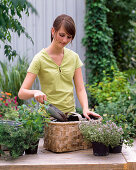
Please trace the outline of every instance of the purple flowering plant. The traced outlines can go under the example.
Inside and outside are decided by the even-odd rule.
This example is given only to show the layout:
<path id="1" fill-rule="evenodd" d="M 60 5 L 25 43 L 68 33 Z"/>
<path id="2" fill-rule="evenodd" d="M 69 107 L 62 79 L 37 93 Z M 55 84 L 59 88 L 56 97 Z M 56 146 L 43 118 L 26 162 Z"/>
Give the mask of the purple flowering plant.
<path id="1" fill-rule="evenodd" d="M 94 142 L 102 143 L 107 146 L 111 145 L 111 147 L 118 146 L 122 140 L 123 136 L 123 130 L 122 128 L 117 126 L 114 122 L 110 121 L 107 121 L 105 124 L 101 121 L 89 120 L 91 121 L 83 121 L 79 124 L 79 128 L 81 132 L 87 141 Z"/>
<path id="2" fill-rule="evenodd" d="M 107 127 L 110 133 L 109 134 L 109 143 L 112 148 L 119 145 L 122 145 L 123 141 L 123 135 L 124 133 L 122 127 L 118 127 L 115 123 L 110 120 L 109 121 L 108 120 L 104 126 L 108 126 Z"/>
<path id="3" fill-rule="evenodd" d="M 15 120 L 18 116 L 17 108 L 18 104 L 17 100 L 17 96 L 13 96 L 12 98 L 12 94 L 7 92 L 0 92 L 0 119 L 9 120 Z"/>

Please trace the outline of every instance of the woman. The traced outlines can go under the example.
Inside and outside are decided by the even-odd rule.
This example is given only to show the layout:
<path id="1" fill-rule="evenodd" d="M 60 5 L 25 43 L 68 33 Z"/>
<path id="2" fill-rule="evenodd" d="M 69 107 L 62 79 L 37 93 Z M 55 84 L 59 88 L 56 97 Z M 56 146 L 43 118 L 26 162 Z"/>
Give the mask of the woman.
<path id="1" fill-rule="evenodd" d="M 101 116 L 91 111 L 89 112 L 87 95 L 85 89 L 82 74 L 81 67 L 83 64 L 79 58 L 78 54 L 69 49 L 64 47 L 73 40 L 75 35 L 76 30 L 75 28 L 75 24 L 73 20 L 70 16 L 64 14 L 57 17 L 54 22 L 51 31 L 51 44 L 47 48 L 43 49 L 37 54 L 36 54 L 31 63 L 27 71 L 26 77 L 19 91 L 18 95 L 20 99 L 28 99 L 34 97 L 38 102 L 43 103 L 45 99 L 50 103 L 54 105 L 59 109 L 65 113 L 68 112 L 75 112 L 75 104 L 73 92 L 73 79 L 79 101 L 83 109 L 83 115 L 88 119 L 90 119 L 88 115 L 92 115 L 96 117 L 100 117 Z M 40 82 L 41 87 L 41 91 L 39 90 L 30 90 L 36 78 L 38 74 Z"/>

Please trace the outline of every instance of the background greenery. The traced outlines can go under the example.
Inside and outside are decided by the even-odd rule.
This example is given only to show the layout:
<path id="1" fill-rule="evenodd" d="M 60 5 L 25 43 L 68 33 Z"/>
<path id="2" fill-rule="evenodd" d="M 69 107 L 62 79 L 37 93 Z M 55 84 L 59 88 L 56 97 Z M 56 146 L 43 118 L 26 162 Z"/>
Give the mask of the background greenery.
<path id="1" fill-rule="evenodd" d="M 112 76 L 112 73 L 111 66 L 114 66 L 117 70 L 116 60 L 112 52 L 112 37 L 113 33 L 112 29 L 108 26 L 107 21 L 107 14 L 109 11 L 107 7 L 106 6 L 106 0 L 96 0 L 98 1 L 90 0 L 86 0 L 86 7 L 85 26 L 85 36 L 83 39 L 83 44 L 86 48 L 86 54 L 85 52 L 86 58 L 86 67 L 88 71 L 87 74 L 88 83 L 92 83 L 101 81 L 104 76 L 103 71 L 103 69 L 104 71 Z"/>
<path id="2" fill-rule="evenodd" d="M 122 71 L 134 68 L 132 69 L 135 69 L 136 67 L 136 1 L 134 0 L 129 0 L 131 1 L 125 0 L 118 0 L 120 1 L 114 0 L 107 0 L 106 2 L 106 6 L 109 10 L 109 12 L 107 14 L 107 22 L 109 27 L 112 28 L 114 34 L 113 35 L 112 48 L 113 46 L 113 53 L 116 58 L 117 64 L 121 72 Z"/>
<path id="3" fill-rule="evenodd" d="M 112 79 L 107 75 L 105 75 L 105 76 L 101 82 L 93 84 L 88 87 L 88 90 L 93 97 L 95 101 L 94 110 L 98 113 L 103 117 L 103 121 L 106 122 L 107 120 L 111 120 L 117 124 L 117 125 L 122 127 L 124 131 L 124 137 L 131 145 L 132 141 L 131 138 L 136 136 L 136 88 L 136 84 L 131 84 L 128 80 L 127 82 L 127 78 L 126 74 L 119 71 L 113 70 L 114 75 Z"/>
<path id="4" fill-rule="evenodd" d="M 8 92 L 12 94 L 12 96 L 18 96 L 18 92 L 21 86 L 21 85 L 23 82 L 27 72 L 28 65 L 29 65 L 28 61 L 26 57 L 20 58 L 22 57 L 18 57 L 17 63 L 15 65 L 11 66 L 11 63 L 5 63 L 0 61 L 1 70 L 0 77 L 0 89 L 4 92 Z M 23 104 L 23 100 L 21 100 L 18 98 L 17 98 L 19 105 Z"/>
<path id="5" fill-rule="evenodd" d="M 124 133 L 125 138 L 132 142 L 130 137 L 136 137 L 136 85 L 136 20 L 136 1 L 132 0 L 128 1 L 129 0 L 86 0 L 85 30 L 85 35 L 82 42 L 86 49 L 86 58 L 87 80 L 88 84 L 87 89 L 89 100 L 89 106 L 93 108 L 96 112 L 103 116 L 104 121 L 111 120 L 122 126 Z"/>
<path id="6" fill-rule="evenodd" d="M 125 71 L 130 69 L 129 74 L 133 74 L 136 69 L 136 0 L 119 0 L 121 1 L 113 0 L 86 0 L 86 5 L 85 26 L 85 35 L 83 39 L 83 44 L 86 48 L 86 59 L 87 77 L 88 83 L 92 83 L 101 81 L 103 77 L 103 71 L 105 70 L 106 74 L 109 73 L 113 76 L 111 70 L 111 64 L 117 69 L 119 68 L 120 71 Z"/>

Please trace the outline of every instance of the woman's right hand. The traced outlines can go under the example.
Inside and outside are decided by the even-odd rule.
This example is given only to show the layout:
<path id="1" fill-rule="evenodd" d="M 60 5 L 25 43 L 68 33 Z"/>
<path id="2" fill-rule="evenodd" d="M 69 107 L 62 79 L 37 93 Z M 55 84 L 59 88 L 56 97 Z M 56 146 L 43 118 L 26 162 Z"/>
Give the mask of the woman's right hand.
<path id="1" fill-rule="evenodd" d="M 36 90 L 35 94 L 34 92 L 34 97 L 38 102 L 43 104 L 45 100 L 46 102 L 47 99 L 46 94 L 45 94 L 39 90 Z"/>
<path id="2" fill-rule="evenodd" d="M 45 99 L 46 101 L 47 99 L 46 93 L 45 95 L 43 92 L 39 90 L 35 90 L 31 89 L 31 88 L 33 84 L 35 79 L 36 79 L 37 75 L 32 73 L 28 72 L 20 89 L 18 95 L 20 99 L 26 100 L 34 97 L 39 103 L 44 103 Z"/>

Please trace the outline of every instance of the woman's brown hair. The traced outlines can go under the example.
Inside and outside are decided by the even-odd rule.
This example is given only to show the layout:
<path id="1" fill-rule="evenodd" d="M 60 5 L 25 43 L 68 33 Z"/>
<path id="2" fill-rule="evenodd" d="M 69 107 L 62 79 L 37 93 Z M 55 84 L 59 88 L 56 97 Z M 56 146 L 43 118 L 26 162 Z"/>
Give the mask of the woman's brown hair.
<path id="1" fill-rule="evenodd" d="M 60 15 L 54 20 L 53 27 L 55 30 L 56 33 L 61 27 L 63 24 L 65 31 L 66 29 L 67 34 L 71 35 L 72 37 L 72 41 L 74 39 L 76 31 L 74 19 L 73 21 L 72 17 L 69 16 L 65 14 L 61 14 L 63 15 Z M 53 39 L 52 33 L 51 34 L 51 43 Z"/>

